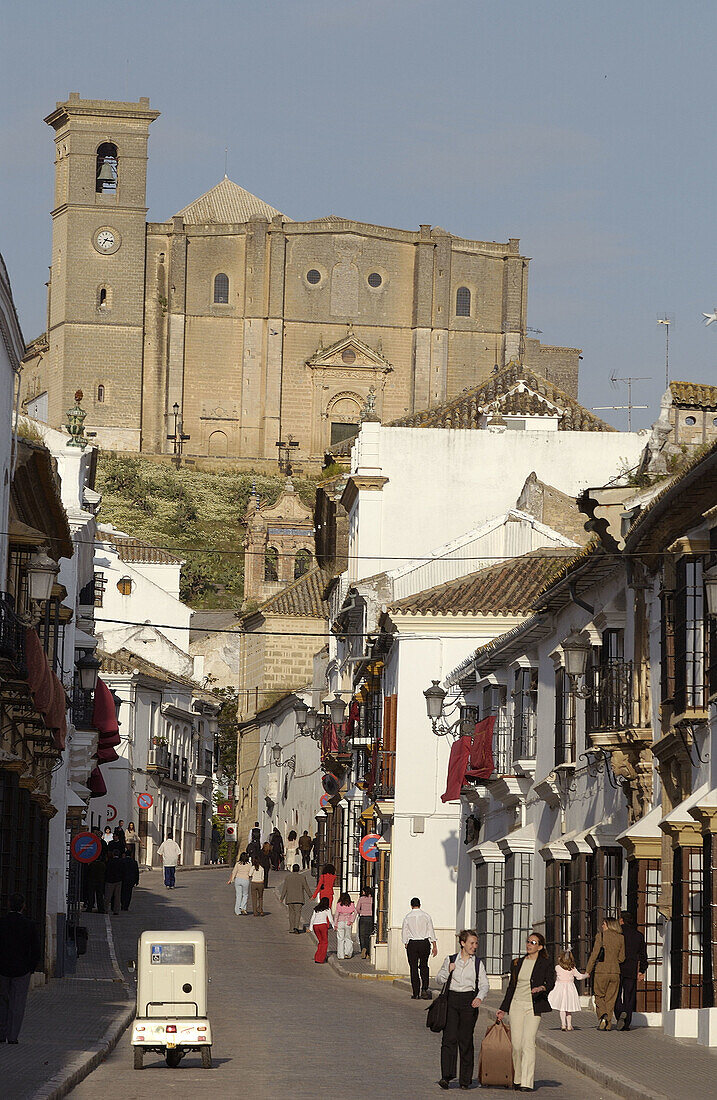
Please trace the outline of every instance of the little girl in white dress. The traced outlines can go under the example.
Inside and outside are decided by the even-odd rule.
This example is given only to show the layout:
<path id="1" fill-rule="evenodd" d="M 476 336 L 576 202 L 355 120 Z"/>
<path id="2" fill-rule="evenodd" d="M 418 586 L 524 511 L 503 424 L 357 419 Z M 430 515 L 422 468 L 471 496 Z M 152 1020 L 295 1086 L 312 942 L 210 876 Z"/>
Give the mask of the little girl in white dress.
<path id="1" fill-rule="evenodd" d="M 572 952 L 568 951 L 563 952 L 559 957 L 555 970 L 556 974 L 556 984 L 548 996 L 549 1003 L 553 1009 L 560 1011 L 561 1030 L 573 1031 L 571 1020 L 572 1013 L 580 1011 L 581 1007 L 578 993 L 575 986 L 575 979 L 585 979 L 588 975 L 577 970 Z"/>

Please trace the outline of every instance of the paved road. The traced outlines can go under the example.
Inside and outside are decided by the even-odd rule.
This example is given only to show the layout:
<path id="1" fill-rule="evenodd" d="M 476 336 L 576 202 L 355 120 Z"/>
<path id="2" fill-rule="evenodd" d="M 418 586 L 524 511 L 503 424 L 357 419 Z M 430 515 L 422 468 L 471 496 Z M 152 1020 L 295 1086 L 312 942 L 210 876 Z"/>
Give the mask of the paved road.
<path id="1" fill-rule="evenodd" d="M 210 1013 L 214 1037 L 212 1071 L 202 1070 L 198 1058 L 188 1055 L 177 1069 L 169 1069 L 156 1055 L 147 1055 L 143 1071 L 133 1071 L 129 1031 L 106 1062 L 70 1094 L 77 1100 L 107 1098 L 251 1096 L 252 1100 L 313 1100 L 317 1098 L 360 1097 L 364 1100 L 417 1100 L 444 1095 L 438 1088 L 440 1039 L 425 1029 L 425 1007 L 389 983 L 340 978 L 330 967 L 314 965 L 309 934 L 299 937 L 288 935 L 285 912 L 270 888 L 265 898 L 266 918 L 233 916 L 233 889 L 226 886 L 226 869 L 179 873 L 175 892 L 164 891 L 158 873 L 143 874 L 133 911 L 113 918 L 118 958 L 124 971 L 139 930 L 202 927 L 208 938 L 210 974 Z M 612 1095 L 560 1063 L 538 1053 L 538 1085 L 551 1100 L 612 1099 Z M 505 1097 L 506 1089 L 485 1089 L 485 1097 Z M 477 1040 L 487 1026 L 479 1021 Z"/>

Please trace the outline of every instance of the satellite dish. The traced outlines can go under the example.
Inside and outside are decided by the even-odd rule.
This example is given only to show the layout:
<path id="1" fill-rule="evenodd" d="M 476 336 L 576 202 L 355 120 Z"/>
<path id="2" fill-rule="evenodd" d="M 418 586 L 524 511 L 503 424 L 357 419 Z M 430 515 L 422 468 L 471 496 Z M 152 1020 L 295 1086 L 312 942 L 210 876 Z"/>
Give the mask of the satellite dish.
<path id="1" fill-rule="evenodd" d="M 328 797 L 333 798 L 340 792 L 340 785 L 336 777 L 330 773 L 322 775 L 322 786 Z"/>

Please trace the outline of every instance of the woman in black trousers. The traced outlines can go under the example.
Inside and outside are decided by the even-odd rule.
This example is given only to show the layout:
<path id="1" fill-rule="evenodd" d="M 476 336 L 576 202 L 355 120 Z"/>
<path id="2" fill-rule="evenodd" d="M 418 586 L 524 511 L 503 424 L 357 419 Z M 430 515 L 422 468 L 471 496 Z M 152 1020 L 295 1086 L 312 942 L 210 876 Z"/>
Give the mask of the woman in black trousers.
<path id="1" fill-rule="evenodd" d="M 471 1088 L 474 1060 L 474 1031 L 480 1005 L 490 991 L 484 964 L 477 954 L 478 938 L 475 930 L 462 930 L 459 934 L 460 952 L 446 957 L 437 977 L 439 982 L 449 981 L 446 1025 L 444 1029 L 441 1048 L 441 1077 L 439 1084 L 442 1089 L 448 1089 L 450 1080 L 456 1076 L 458 1056 L 460 1051 L 460 1089 Z"/>

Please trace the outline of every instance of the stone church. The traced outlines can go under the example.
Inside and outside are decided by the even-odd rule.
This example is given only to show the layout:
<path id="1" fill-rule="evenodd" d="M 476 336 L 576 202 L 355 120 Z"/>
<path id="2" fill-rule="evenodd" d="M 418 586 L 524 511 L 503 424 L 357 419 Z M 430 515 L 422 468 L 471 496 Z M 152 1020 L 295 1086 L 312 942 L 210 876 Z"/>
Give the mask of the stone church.
<path id="1" fill-rule="evenodd" d="M 55 137 L 55 187 L 47 331 L 28 345 L 21 394 L 26 412 L 57 427 L 81 388 L 88 415 L 85 426 L 102 446 L 127 451 L 172 452 L 177 429 L 184 434 L 184 454 L 253 460 L 277 458 L 276 441 L 294 439 L 299 460 L 313 460 L 354 430 L 369 393 L 384 423 L 442 404 L 514 359 L 531 367 L 568 394 L 577 397 L 579 349 L 546 346 L 526 336 L 528 261 L 515 238 L 503 243 L 463 239 L 430 224 L 406 231 L 333 216 L 297 222 L 226 178 L 164 222 L 147 222 L 146 183 L 149 126 L 159 115 L 144 98 L 135 103 L 86 100 L 74 92 L 45 118 Z"/>

